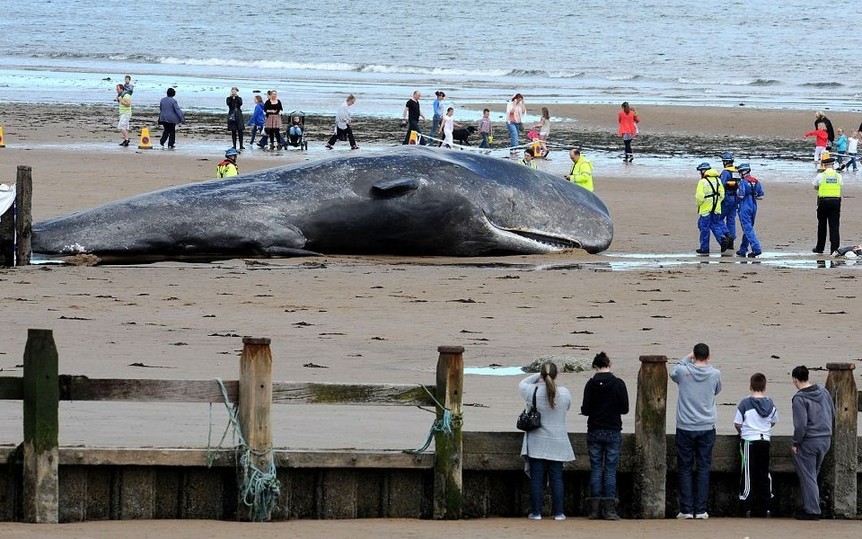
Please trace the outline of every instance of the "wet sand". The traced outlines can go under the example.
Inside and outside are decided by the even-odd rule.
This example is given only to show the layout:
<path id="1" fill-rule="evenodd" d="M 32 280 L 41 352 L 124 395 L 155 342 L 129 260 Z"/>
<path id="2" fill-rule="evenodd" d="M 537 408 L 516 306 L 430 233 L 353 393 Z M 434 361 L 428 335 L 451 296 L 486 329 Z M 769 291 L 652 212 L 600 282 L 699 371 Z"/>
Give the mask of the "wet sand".
<path id="1" fill-rule="evenodd" d="M 719 433 L 731 434 L 734 405 L 746 394 L 749 375 L 762 370 L 783 417 L 775 432 L 790 434 L 790 369 L 801 363 L 820 370 L 830 361 L 862 362 L 858 345 L 860 267 L 811 255 L 816 226 L 814 190 L 803 183 L 769 184 L 757 219 L 765 254 L 763 260 L 693 256 L 697 238 L 693 179 L 652 177 L 637 162 L 623 175 L 596 174 L 596 190 L 610 208 L 615 222 L 615 238 L 609 252 L 485 258 L 379 257 L 336 256 L 193 264 L 173 263 L 120 267 L 34 267 L 0 270 L 0 294 L 4 307 L 0 321 L 0 375 L 18 376 L 28 328 L 53 328 L 63 373 L 125 378 L 237 378 L 241 334 L 272 338 L 275 379 L 289 381 L 431 383 L 439 345 L 464 345 L 467 366 L 522 365 L 540 357 L 589 359 L 600 350 L 608 352 L 633 395 L 640 354 L 664 354 L 675 360 L 700 340 L 711 344 L 714 364 L 722 370 L 725 390 L 719 395 Z M 81 115 L 79 110 L 27 109 L 1 105 L 0 114 L 8 146 L 0 150 L 0 182 L 12 181 L 17 164 L 31 165 L 34 179 L 34 221 L 163 187 L 212 178 L 226 134 L 206 122 L 199 132 L 181 127 L 177 152 L 117 148 L 113 114 Z M 65 403 L 61 407 L 61 445 L 205 447 L 210 418 L 206 405 Z M 302 407 L 276 406 L 274 440 L 278 447 L 414 448 L 420 446 L 432 421 L 430 414 L 410 408 Z M 516 389 L 519 376 L 467 376 L 465 383 L 466 430 L 510 431 L 521 404 Z M 369 536 L 396 533 L 426 538 L 452 524 L 392 520 L 354 523 L 283 523 L 277 528 L 302 536 Z M 99 523 L 55 528 L 59 537 L 145 536 L 232 528 L 224 523 Z M 787 136 L 810 129 L 812 114 L 746 110 L 749 137 Z M 527 529 L 528 522 L 495 519 L 457 524 L 474 536 L 515 537 L 538 530 L 559 533 L 551 521 Z M 860 180 L 848 174 L 842 220 L 844 243 L 861 242 Z M 700 131 L 692 110 L 669 108 L 648 124 L 658 138 L 676 129 Z M 243 173 L 307 158 L 302 152 L 246 152 L 239 159 Z M 17 445 L 22 439 L 20 403 L 0 402 L 0 444 Z M 729 537 L 776 535 L 774 526 L 750 529 L 748 522 L 723 520 L 698 524 Z M 691 523 L 666 522 L 656 527 L 625 523 L 647 537 L 689 536 Z M 736 137 L 737 110 L 718 110 L 709 125 L 722 136 Z M 561 381 L 579 397 L 589 372 L 561 375 Z M 846 523 L 812 524 L 820 532 L 850 537 Z M 42 528 L 6 525 L 13 537 L 30 537 Z M 585 420 L 573 411 L 568 419 L 571 431 L 585 431 Z M 212 429 L 220 435 L 225 416 L 215 406 Z M 572 107 L 573 115 L 586 124 L 590 107 Z M 583 520 L 561 523 L 561 527 L 582 529 Z M 633 413 L 625 417 L 624 431 L 633 431 Z M 825 372 L 814 371 L 814 382 L 825 382 Z M 360 143 L 370 152 L 383 142 Z M 677 389 L 671 383 L 669 400 L 674 403 Z M 315 158 L 327 154 L 319 149 L 308 154 Z M 675 425 L 671 408 L 667 428 Z"/>

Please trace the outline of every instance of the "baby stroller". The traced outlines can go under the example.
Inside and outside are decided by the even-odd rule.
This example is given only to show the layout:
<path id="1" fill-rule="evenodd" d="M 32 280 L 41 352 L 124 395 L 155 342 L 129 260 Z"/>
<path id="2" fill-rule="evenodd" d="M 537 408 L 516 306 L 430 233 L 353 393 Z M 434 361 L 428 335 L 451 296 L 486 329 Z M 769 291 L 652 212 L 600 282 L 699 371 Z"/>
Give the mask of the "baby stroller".
<path id="1" fill-rule="evenodd" d="M 289 124 L 287 128 L 287 142 L 288 146 L 297 147 L 303 150 L 307 150 L 307 142 L 305 138 L 305 124 L 304 126 L 305 112 L 298 110 L 289 112 Z"/>

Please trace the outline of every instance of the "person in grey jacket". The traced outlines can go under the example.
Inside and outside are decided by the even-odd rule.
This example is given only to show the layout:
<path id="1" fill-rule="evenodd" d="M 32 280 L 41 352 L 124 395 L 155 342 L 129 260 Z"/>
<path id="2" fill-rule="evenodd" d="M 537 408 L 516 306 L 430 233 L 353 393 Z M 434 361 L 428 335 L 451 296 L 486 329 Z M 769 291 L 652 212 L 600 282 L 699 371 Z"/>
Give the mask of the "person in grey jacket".
<path id="1" fill-rule="evenodd" d="M 176 125 L 184 122 L 184 113 L 180 108 L 174 96 L 176 95 L 174 88 L 168 88 L 165 96 L 160 100 L 159 109 L 159 117 L 158 122 L 163 128 L 163 132 L 160 139 L 160 144 L 163 148 L 167 140 L 169 149 L 175 148 Z"/>
<path id="2" fill-rule="evenodd" d="M 819 492 L 817 477 L 824 458 L 831 445 L 832 428 L 835 412 L 833 401 L 829 393 L 823 387 L 809 382 L 809 372 L 806 366 L 797 366 L 792 371 L 792 381 L 798 391 L 792 398 L 793 433 L 792 442 L 792 457 L 800 483 L 803 505 L 802 511 L 795 514 L 795 518 L 801 520 L 818 520 L 821 514 Z"/>
<path id="3" fill-rule="evenodd" d="M 694 346 L 692 353 L 682 358 L 672 370 L 670 377 L 679 387 L 675 442 L 677 454 L 680 510 L 677 519 L 708 519 L 707 507 L 712 452 L 716 437 L 715 428 L 717 414 L 715 398 L 722 388 L 720 371 L 709 364 L 711 358 L 709 348 L 705 343 L 699 343 Z M 692 470 L 696 463 L 696 475 Z"/>
<path id="4" fill-rule="evenodd" d="M 531 403 L 535 391 L 536 399 L 536 407 L 541 414 L 541 427 L 532 431 L 524 433 L 521 454 L 528 462 L 530 481 L 530 491 L 531 511 L 527 518 L 540 521 L 545 483 L 550 485 L 552 504 L 552 510 L 555 520 L 565 520 L 563 505 L 563 463 L 575 460 L 575 455 L 569 439 L 566 421 L 567 413 L 571 406 L 572 398 L 568 388 L 557 386 L 556 379 L 558 372 L 557 366 L 552 362 L 547 362 L 542 365 L 540 372 L 523 379 L 519 384 L 519 391 L 524 400 Z"/>

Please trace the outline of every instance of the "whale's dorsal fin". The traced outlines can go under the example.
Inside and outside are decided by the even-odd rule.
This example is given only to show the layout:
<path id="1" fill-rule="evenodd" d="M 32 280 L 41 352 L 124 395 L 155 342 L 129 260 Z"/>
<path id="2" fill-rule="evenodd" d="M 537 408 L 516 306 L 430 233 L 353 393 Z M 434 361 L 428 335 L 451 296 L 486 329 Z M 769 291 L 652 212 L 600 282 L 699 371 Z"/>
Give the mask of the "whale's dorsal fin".
<path id="1" fill-rule="evenodd" d="M 388 196 L 395 196 L 417 189 L 420 185 L 419 180 L 412 178 L 398 178 L 394 179 L 380 180 L 372 185 L 372 192 L 379 195 Z"/>

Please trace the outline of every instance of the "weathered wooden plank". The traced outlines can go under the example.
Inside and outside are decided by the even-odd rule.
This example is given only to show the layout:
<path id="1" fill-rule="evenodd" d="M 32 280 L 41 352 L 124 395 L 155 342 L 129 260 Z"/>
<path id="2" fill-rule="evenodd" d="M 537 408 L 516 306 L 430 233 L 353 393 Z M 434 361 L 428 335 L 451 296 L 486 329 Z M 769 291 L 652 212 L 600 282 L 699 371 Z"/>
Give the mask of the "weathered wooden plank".
<path id="1" fill-rule="evenodd" d="M 21 377 L 0 377 L 0 400 L 23 400 L 23 383 Z"/>
<path id="2" fill-rule="evenodd" d="M 223 399 L 221 390 L 216 380 L 162 380 L 140 379 L 96 379 L 74 375 L 61 375 L 60 380 L 60 400 L 79 401 L 123 401 L 146 402 L 151 401 L 172 402 L 222 403 Z M 230 402 L 235 402 L 238 398 L 238 381 L 224 381 Z"/>
<path id="3" fill-rule="evenodd" d="M 251 453 L 249 457 L 249 465 L 262 472 L 270 470 L 273 464 L 271 411 L 272 397 L 272 357 L 269 338 L 260 338 L 244 337 L 242 354 L 240 360 L 239 401 L 237 414 L 240 431 Z M 252 501 L 239 499 L 236 513 L 242 518 L 257 521 L 269 521 L 271 517 L 271 507 L 267 506 L 248 507 L 246 503 Z M 254 474 L 249 468 L 238 470 L 238 483 L 243 492 L 254 487 Z"/>
<path id="4" fill-rule="evenodd" d="M 151 467 L 124 467 L 119 474 L 119 512 L 121 520 L 128 520 L 153 519 L 155 512 L 155 469 Z"/>
<path id="5" fill-rule="evenodd" d="M 24 431 L 23 458 L 24 465 L 23 486 L 23 512 L 25 522 L 42 523 L 59 523 L 58 438 L 59 429 L 58 354 L 51 330 L 29 329 L 24 355 L 23 390 L 23 409 Z"/>
<path id="6" fill-rule="evenodd" d="M 32 242 L 32 170 L 30 166 L 20 165 L 17 167 L 16 190 L 16 197 L 17 217 L 15 221 L 17 240 L 16 265 L 21 266 L 29 265 L 31 260 Z"/>
<path id="7" fill-rule="evenodd" d="M 400 451 L 296 451 L 276 450 L 275 455 L 277 468 L 320 468 L 324 469 L 333 468 L 373 468 L 396 469 L 431 469 L 434 465 L 434 453 L 418 454 L 411 454 Z"/>
<path id="8" fill-rule="evenodd" d="M 428 391 L 417 385 L 397 384 L 346 384 L 275 382 L 273 386 L 273 403 L 361 405 L 392 405 L 415 406 L 434 406 L 434 402 L 430 395 L 434 394 L 435 386 L 426 386 Z"/>

